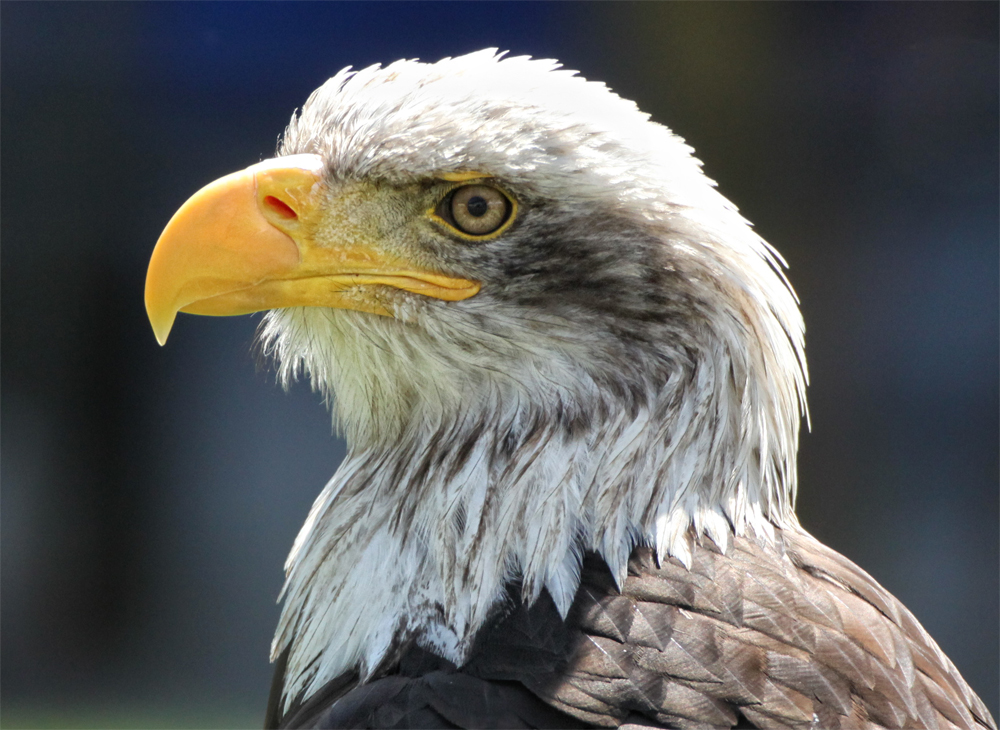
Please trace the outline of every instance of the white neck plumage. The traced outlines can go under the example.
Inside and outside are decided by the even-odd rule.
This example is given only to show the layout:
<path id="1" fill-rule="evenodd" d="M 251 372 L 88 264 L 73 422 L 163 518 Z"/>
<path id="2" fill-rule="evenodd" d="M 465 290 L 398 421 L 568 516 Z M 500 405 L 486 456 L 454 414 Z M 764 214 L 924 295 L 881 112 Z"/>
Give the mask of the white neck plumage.
<path id="1" fill-rule="evenodd" d="M 290 644 L 285 686 L 286 700 L 310 694 L 337 675 L 357 667 L 362 676 L 375 670 L 399 641 L 410 637 L 458 665 L 510 579 L 520 579 L 529 603 L 545 588 L 564 616 L 574 599 L 584 550 L 601 554 L 620 583 L 626 575 L 628 555 L 637 544 L 654 546 L 659 555 L 690 561 L 691 540 L 706 535 L 725 550 L 733 533 L 769 540 L 775 528 L 796 527 L 793 509 L 798 423 L 803 374 L 797 364 L 779 360 L 797 355 L 783 332 L 713 332 L 695 358 L 661 358 L 670 371 L 645 383 L 643 392 L 622 393 L 574 365 L 574 353 L 539 359 L 518 373 L 464 377 L 436 355 L 417 362 L 418 353 L 433 353 L 442 342 L 412 342 L 394 358 L 385 351 L 400 339 L 397 322 L 351 312 L 297 309 L 271 313 L 262 332 L 288 379 L 306 368 L 317 387 L 334 389 L 350 448 L 344 463 L 317 499 L 287 561 L 283 613 L 271 652 L 275 656 Z M 339 356 L 302 347 L 307 332 L 311 342 L 329 342 Z M 785 348 L 767 348 L 764 334 L 778 334 Z M 636 372 L 657 372 L 651 362 L 636 363 Z M 387 383 L 395 385 L 393 397 L 378 400 Z"/>

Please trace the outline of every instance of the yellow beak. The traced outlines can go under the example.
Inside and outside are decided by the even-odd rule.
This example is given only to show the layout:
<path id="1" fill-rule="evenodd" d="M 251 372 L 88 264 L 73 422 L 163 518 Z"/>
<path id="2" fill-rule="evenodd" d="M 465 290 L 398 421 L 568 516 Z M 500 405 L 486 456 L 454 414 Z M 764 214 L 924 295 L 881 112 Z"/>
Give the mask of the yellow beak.
<path id="1" fill-rule="evenodd" d="M 481 289 L 477 282 L 445 276 L 416 267 L 353 232 L 344 231 L 348 245 L 318 244 L 313 238 L 323 212 L 322 159 L 315 155 L 299 155 L 266 161 L 215 181 L 197 192 L 174 214 L 156 244 L 148 268 L 145 291 L 146 310 L 158 342 L 164 345 L 178 311 L 217 316 L 235 315 L 282 307 L 313 306 L 348 308 L 390 316 L 390 312 L 365 287 L 383 285 L 453 302 L 471 297 Z"/>

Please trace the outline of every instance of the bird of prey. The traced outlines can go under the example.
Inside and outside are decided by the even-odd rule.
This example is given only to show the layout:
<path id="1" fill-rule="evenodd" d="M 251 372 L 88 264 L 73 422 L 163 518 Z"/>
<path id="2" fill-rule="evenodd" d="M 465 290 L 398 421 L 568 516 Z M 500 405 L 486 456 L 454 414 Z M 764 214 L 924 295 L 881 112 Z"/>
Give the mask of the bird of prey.
<path id="1" fill-rule="evenodd" d="M 149 263 L 145 303 L 156 337 L 163 344 L 178 312 L 226 316 L 266 310 L 259 335 L 285 382 L 303 375 L 328 398 L 349 453 L 308 514 L 287 560 L 282 615 L 271 650 L 276 672 L 267 721 L 269 727 L 615 727 L 729 728 L 996 727 L 984 705 L 912 614 L 865 572 L 803 531 L 794 513 L 798 429 L 806 408 L 802 318 L 779 257 L 715 188 L 686 144 L 629 102 L 551 61 L 505 56 L 491 49 L 430 64 L 406 61 L 339 73 L 314 92 L 288 126 L 276 157 L 209 184 L 184 204 L 165 228 Z"/>

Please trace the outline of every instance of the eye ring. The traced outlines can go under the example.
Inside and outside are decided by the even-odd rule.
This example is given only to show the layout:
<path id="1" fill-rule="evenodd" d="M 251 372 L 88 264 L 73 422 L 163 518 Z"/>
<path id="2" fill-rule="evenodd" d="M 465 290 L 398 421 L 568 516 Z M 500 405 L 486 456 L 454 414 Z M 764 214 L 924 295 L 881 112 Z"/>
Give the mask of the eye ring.
<path id="1" fill-rule="evenodd" d="M 440 201 L 432 216 L 445 223 L 456 233 L 469 240 L 487 240 L 501 234 L 511 223 L 516 212 L 516 204 L 513 199 L 495 186 L 480 183 L 455 187 Z"/>

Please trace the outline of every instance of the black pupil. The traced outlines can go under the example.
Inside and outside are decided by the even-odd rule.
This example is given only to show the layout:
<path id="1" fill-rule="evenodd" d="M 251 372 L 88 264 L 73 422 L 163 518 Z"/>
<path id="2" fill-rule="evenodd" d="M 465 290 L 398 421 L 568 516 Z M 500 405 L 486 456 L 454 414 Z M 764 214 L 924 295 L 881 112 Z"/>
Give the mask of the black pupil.
<path id="1" fill-rule="evenodd" d="M 482 196 L 475 196 L 470 198 L 466 204 L 467 210 L 470 215 L 478 218 L 486 214 L 489 207 L 488 203 Z"/>

